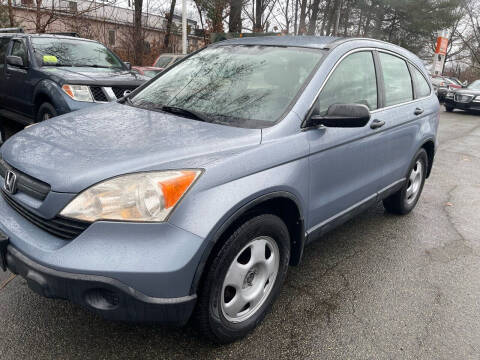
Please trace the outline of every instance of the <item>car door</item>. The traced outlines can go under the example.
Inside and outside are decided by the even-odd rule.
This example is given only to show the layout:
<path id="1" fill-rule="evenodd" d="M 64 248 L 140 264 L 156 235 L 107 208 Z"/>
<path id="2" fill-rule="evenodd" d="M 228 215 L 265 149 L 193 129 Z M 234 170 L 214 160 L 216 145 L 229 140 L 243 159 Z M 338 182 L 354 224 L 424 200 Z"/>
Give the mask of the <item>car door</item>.
<path id="1" fill-rule="evenodd" d="M 32 115 L 32 107 L 33 87 L 30 80 L 30 65 L 31 65 L 25 40 L 20 38 L 12 39 L 9 49 L 8 55 L 17 56 L 22 58 L 24 66 L 20 66 L 6 65 L 5 74 L 5 87 L 8 91 L 5 92 L 5 102 L 10 110 L 27 115 Z"/>
<path id="2" fill-rule="evenodd" d="M 383 81 L 384 92 L 385 96 L 384 103 L 384 108 L 374 112 L 374 117 L 386 123 L 382 128 L 386 147 L 385 151 L 388 161 L 385 165 L 385 176 L 382 180 L 383 187 L 404 178 L 414 154 L 419 148 L 417 135 L 420 133 L 421 121 L 425 116 L 432 116 L 433 107 L 428 105 L 428 101 L 425 96 L 429 96 L 431 92 L 428 83 L 424 84 L 422 99 L 415 99 L 414 84 L 411 74 L 413 70 L 405 59 L 393 53 L 378 52 L 378 56 L 380 69 L 379 73 Z M 423 75 L 419 74 L 425 82 Z M 420 92 L 417 97 L 421 96 Z"/>
<path id="3" fill-rule="evenodd" d="M 359 128 L 325 128 L 311 129 L 307 131 L 310 145 L 309 165 L 310 169 L 310 186 L 309 217 L 307 221 L 307 227 L 311 233 L 356 208 L 376 200 L 376 192 L 381 189 L 381 180 L 384 176 L 385 151 L 384 136 L 378 130 L 376 119 L 372 117 L 366 126 Z M 331 104 L 364 104 L 372 111 L 376 111 L 380 102 L 374 59 L 372 51 L 357 51 L 348 55 L 341 60 L 330 74 L 314 106 L 313 114 L 321 115 L 326 113 Z"/>
<path id="4" fill-rule="evenodd" d="M 5 99 L 4 99 L 6 91 L 5 80 L 6 57 L 8 46 L 10 41 L 10 37 L 0 37 L 0 107 L 4 107 L 5 105 Z"/>

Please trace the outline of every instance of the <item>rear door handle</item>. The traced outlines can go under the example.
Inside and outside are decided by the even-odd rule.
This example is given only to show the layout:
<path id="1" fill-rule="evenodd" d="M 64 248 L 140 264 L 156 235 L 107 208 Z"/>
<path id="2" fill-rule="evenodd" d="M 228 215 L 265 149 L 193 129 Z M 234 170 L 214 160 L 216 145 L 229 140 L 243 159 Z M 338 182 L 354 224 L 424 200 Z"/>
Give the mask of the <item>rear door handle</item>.
<path id="1" fill-rule="evenodd" d="M 424 109 L 422 108 L 416 108 L 414 112 L 415 115 L 421 115 L 424 111 Z"/>
<path id="2" fill-rule="evenodd" d="M 385 126 L 385 121 L 376 119 L 372 121 L 371 126 L 370 124 L 371 129 L 376 129 L 382 127 L 384 124 Z"/>

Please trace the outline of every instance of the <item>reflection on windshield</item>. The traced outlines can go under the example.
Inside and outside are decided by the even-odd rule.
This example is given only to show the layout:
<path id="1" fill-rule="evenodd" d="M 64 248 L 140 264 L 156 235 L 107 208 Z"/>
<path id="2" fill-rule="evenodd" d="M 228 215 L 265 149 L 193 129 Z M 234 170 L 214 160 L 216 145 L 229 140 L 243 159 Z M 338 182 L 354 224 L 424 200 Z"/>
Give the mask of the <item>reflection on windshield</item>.
<path id="1" fill-rule="evenodd" d="M 260 46 L 221 46 L 213 48 L 208 48 L 176 65 L 139 93 L 132 100 L 133 105 L 155 109 L 160 109 L 166 105 L 196 112 L 213 121 L 240 126 L 259 127 L 268 126 L 280 118 L 299 91 L 323 55 L 322 51 L 311 49 Z"/>
<path id="2" fill-rule="evenodd" d="M 61 39 L 53 38 L 32 38 L 32 45 L 38 62 L 44 66 L 80 66 L 104 68 L 123 68 L 121 61 L 110 51 L 104 46 L 98 43 L 80 40 Z"/>

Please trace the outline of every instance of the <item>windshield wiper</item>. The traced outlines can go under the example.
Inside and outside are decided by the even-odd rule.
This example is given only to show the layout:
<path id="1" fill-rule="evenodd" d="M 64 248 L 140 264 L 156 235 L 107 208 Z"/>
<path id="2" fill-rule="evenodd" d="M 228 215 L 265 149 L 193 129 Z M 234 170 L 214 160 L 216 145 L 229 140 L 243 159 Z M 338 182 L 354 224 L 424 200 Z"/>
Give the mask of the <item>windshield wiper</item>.
<path id="1" fill-rule="evenodd" d="M 131 106 L 135 106 L 130 98 L 127 96 L 128 97 L 124 97 L 123 103 L 128 105 Z"/>
<path id="2" fill-rule="evenodd" d="M 43 63 L 42 66 L 46 66 L 59 67 L 72 67 L 75 65 L 71 64 L 57 63 Z"/>
<path id="3" fill-rule="evenodd" d="M 117 67 L 106 66 L 94 64 L 76 64 L 73 66 L 78 67 L 85 67 L 102 68 L 119 68 Z"/>
<path id="4" fill-rule="evenodd" d="M 205 122 L 209 122 L 213 121 L 209 118 L 197 112 L 190 110 L 185 109 L 178 107 L 165 105 L 158 108 L 161 109 L 159 110 L 166 112 L 191 118 L 197 120 Z"/>

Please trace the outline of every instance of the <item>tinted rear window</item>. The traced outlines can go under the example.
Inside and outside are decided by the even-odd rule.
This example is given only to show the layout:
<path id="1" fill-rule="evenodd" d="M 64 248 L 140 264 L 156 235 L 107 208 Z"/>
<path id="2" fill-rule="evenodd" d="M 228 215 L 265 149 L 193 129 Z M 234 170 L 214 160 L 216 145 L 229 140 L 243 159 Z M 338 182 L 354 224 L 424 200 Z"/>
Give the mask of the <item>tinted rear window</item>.
<path id="1" fill-rule="evenodd" d="M 10 40 L 10 38 L 0 38 L 0 69 L 3 69 L 5 63 L 5 59 L 8 45 Z"/>

